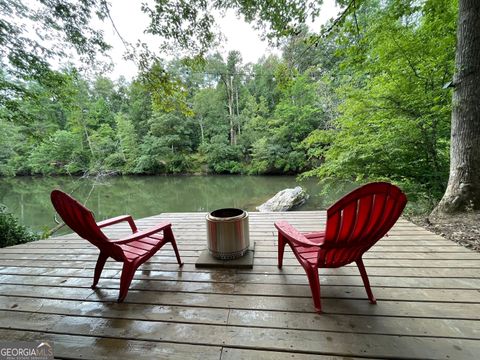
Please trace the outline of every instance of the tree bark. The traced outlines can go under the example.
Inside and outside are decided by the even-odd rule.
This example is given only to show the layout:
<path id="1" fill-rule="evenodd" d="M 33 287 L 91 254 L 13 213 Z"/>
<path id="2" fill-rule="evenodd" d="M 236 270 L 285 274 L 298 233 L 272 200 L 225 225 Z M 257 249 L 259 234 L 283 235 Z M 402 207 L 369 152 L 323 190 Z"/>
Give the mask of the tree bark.
<path id="1" fill-rule="evenodd" d="M 224 82 L 227 99 L 227 104 L 229 115 L 229 121 L 230 129 L 229 133 L 230 137 L 230 145 L 235 145 L 236 143 L 236 139 L 234 125 L 234 106 L 233 83 L 233 77 L 232 75 L 228 75 L 228 81 L 226 77 L 222 77 L 223 82 Z"/>
<path id="2" fill-rule="evenodd" d="M 95 157 L 94 153 L 90 139 L 89 135 L 88 134 L 88 130 L 84 121 L 82 117 L 82 124 L 86 138 L 88 146 L 90 150 L 91 154 L 93 158 Z"/>
<path id="3" fill-rule="evenodd" d="M 450 164 L 450 173 L 446 191 L 441 201 L 434 210 L 433 214 L 462 212 L 480 209 L 480 0 L 459 0 L 459 13 L 457 29 L 456 67 L 453 82 L 454 88 L 452 106 Z"/>
<path id="4" fill-rule="evenodd" d="M 230 123 L 230 144 L 232 145 L 236 145 L 236 135 L 234 125 L 234 115 L 235 117 L 234 110 L 234 100 L 233 77 L 231 74 L 229 77 L 229 83 L 227 88 L 228 104 Z"/>
<path id="5" fill-rule="evenodd" d="M 238 134 L 240 137 L 241 133 L 241 129 L 239 109 L 239 88 L 238 83 L 237 81 L 236 92 L 235 90 L 236 96 L 236 115 L 238 131 Z"/>

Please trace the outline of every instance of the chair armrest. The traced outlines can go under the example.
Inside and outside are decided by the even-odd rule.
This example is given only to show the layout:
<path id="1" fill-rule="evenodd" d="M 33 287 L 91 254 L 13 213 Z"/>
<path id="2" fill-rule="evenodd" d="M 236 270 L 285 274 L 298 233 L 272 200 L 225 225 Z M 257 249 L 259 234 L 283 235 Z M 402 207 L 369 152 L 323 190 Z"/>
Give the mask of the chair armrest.
<path id="1" fill-rule="evenodd" d="M 100 228 L 105 227 L 116 224 L 121 222 L 126 221 L 128 222 L 131 228 L 133 233 L 137 232 L 138 231 L 133 219 L 130 215 L 123 215 L 101 221 L 96 224 Z"/>
<path id="2" fill-rule="evenodd" d="M 312 241 L 307 238 L 290 224 L 286 221 L 279 221 L 275 222 L 275 226 L 281 234 L 293 243 L 300 246 L 314 247 L 318 247 L 322 244 L 316 243 Z"/>
<path id="3" fill-rule="evenodd" d="M 302 233 L 305 237 L 311 241 L 315 242 L 317 246 L 321 246 L 324 244 L 325 240 L 325 231 L 316 231 L 318 232 L 314 232 Z"/>
<path id="4" fill-rule="evenodd" d="M 161 231 L 167 228 L 171 227 L 171 223 L 163 222 L 147 230 L 141 231 L 139 231 L 124 238 L 116 240 L 110 240 L 111 243 L 120 244 L 122 244 L 130 242 L 144 238 Z"/>

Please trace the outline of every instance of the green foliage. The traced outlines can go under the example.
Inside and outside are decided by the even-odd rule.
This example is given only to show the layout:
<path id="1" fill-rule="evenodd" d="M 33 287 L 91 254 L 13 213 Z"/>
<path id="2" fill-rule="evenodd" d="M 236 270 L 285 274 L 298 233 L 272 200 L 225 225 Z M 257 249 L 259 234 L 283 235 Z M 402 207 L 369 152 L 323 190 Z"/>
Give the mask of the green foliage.
<path id="1" fill-rule="evenodd" d="M 185 173 L 189 172 L 191 165 L 190 155 L 198 137 L 195 132 L 196 128 L 192 118 L 186 117 L 180 113 L 159 113 L 155 112 L 149 122 L 150 131 L 148 135 L 144 138 L 144 142 L 141 147 L 141 151 L 143 155 L 139 160 L 136 169 L 137 172 L 155 173 Z"/>
<path id="2" fill-rule="evenodd" d="M 156 174 L 168 174 L 189 173 L 194 166 L 194 162 L 191 156 L 191 142 L 189 142 L 190 129 L 192 128 L 191 122 L 171 114 L 157 115 L 150 120 L 150 133 L 144 137 L 143 142 L 140 146 L 140 156 L 136 160 L 135 173 Z M 177 120 L 186 122 L 183 133 L 177 133 L 174 129 L 168 127 Z"/>
<path id="3" fill-rule="evenodd" d="M 217 135 L 212 138 L 210 143 L 205 143 L 200 146 L 199 151 L 205 155 L 207 165 L 210 171 L 218 174 L 229 173 L 242 173 L 240 146 L 233 146 L 229 145 L 227 136 Z"/>
<path id="4" fill-rule="evenodd" d="M 278 101 L 280 94 L 280 90 L 276 85 L 276 79 L 275 74 L 277 70 L 278 66 L 280 66 L 281 60 L 275 56 L 270 56 L 265 59 L 260 59 L 258 63 L 252 66 L 253 77 L 246 85 L 250 93 L 254 96 L 258 102 L 261 98 L 265 100 L 269 112 L 273 111 Z"/>
<path id="5" fill-rule="evenodd" d="M 191 111 L 186 101 L 186 98 L 188 94 L 180 79 L 179 79 L 171 75 L 159 61 L 155 61 L 148 69 L 141 72 L 140 79 L 142 85 L 150 94 L 152 101 L 152 110 L 169 112 L 174 111 L 182 112 L 187 115 L 191 115 Z"/>
<path id="6" fill-rule="evenodd" d="M 119 154 L 116 155 L 119 159 L 119 163 L 123 163 L 122 173 L 132 173 L 134 170 L 136 160 L 139 154 L 138 147 L 138 136 L 132 123 L 124 114 L 118 113 L 115 118 L 118 139 L 119 141 Z"/>
<path id="7" fill-rule="evenodd" d="M 207 141 L 214 136 L 228 132 L 228 125 L 226 120 L 228 115 L 224 102 L 224 92 L 213 88 L 208 88 L 204 89 L 200 89 L 193 97 L 193 108 L 198 125 L 201 131 L 201 142 Z"/>
<path id="8" fill-rule="evenodd" d="M 39 236 L 28 229 L 26 227 L 19 224 L 17 219 L 10 213 L 9 213 L 4 205 L 0 204 L 0 248 L 24 243 L 40 239 Z"/>
<path id="9" fill-rule="evenodd" d="M 357 19 L 360 29 L 354 26 L 355 19 L 349 18 L 339 40 L 343 47 L 344 59 L 340 65 L 343 75 L 337 92 L 344 102 L 338 108 L 340 115 L 333 123 L 334 131 L 312 133 L 303 143 L 309 155 L 321 163 L 310 175 L 348 179 L 388 179 L 409 186 L 414 183 L 432 198 L 438 198 L 443 192 L 448 175 L 448 156 L 450 129 L 451 93 L 442 88 L 446 81 L 452 77 L 455 41 L 456 3 L 448 0 L 433 0 L 422 3 L 391 0 L 382 7 L 374 1 L 365 1 Z"/>
<path id="10" fill-rule="evenodd" d="M 152 115 L 152 108 L 151 103 L 152 101 L 150 93 L 145 87 L 143 87 L 141 82 L 134 80 L 128 88 L 126 97 L 127 97 L 122 106 L 126 108 L 125 115 L 129 118 L 139 137 L 145 136 L 148 131 L 148 126 L 147 124 L 148 120 Z"/>
<path id="11" fill-rule="evenodd" d="M 85 157 L 81 145 L 80 139 L 75 134 L 62 130 L 58 130 L 45 141 L 41 142 L 33 151 L 28 159 L 31 170 L 33 174 L 51 175 L 52 174 L 77 174 L 86 169 L 84 161 Z"/>
<path id="12" fill-rule="evenodd" d="M 249 22 L 256 22 L 257 27 L 263 30 L 267 37 L 271 39 L 293 35 L 297 34 L 308 19 L 313 20 L 319 15 L 321 6 L 324 1 L 287 1 L 281 0 L 273 1 L 265 0 L 232 2 L 225 0 L 220 0 L 216 2 L 218 7 L 223 8 L 235 7 L 245 18 Z"/>
<path id="13" fill-rule="evenodd" d="M 204 59 L 179 57 L 169 62 L 161 60 L 141 44 L 133 56 L 139 63 L 141 75 L 130 83 L 121 78 L 117 83 L 101 76 L 89 80 L 74 69 L 53 72 L 39 59 L 22 64 L 19 53 L 12 58 L 16 61 L 0 69 L 0 175 L 31 174 L 74 174 L 109 171 L 125 174 L 161 174 L 198 172 L 267 174 L 302 173 L 306 176 L 362 181 L 381 179 L 397 182 L 421 201 L 430 202 L 443 192 L 448 175 L 451 92 L 443 87 L 453 74 L 457 0 L 362 0 L 349 7 L 344 17 L 323 36 L 309 33 L 303 23 L 308 13 L 315 15 L 321 2 L 216 2 L 195 1 L 188 2 L 155 1 L 151 7 L 143 6 L 152 19 L 147 31 L 165 36 L 164 50 L 175 44 L 201 55 L 214 40 L 209 4 L 219 9 L 235 8 L 271 36 L 290 35 L 284 40 L 282 57 L 270 56 L 252 64 L 243 64 L 239 51 L 230 51 L 225 58 L 218 53 Z M 83 15 L 96 9 L 105 16 L 107 9 L 103 1 L 87 1 L 83 11 L 57 0 L 40 1 L 53 7 L 45 12 L 49 19 L 63 19 L 59 29 L 65 33 L 64 25 L 73 23 L 66 13 L 80 16 L 78 24 L 87 24 Z M 86 56 L 101 44 L 101 38 L 86 29 L 81 29 L 78 40 L 84 39 Z M 12 32 L 20 35 L 19 42 L 0 32 L 0 44 L 27 44 L 24 31 L 14 26 Z M 15 1 L 10 5 L 0 5 L 12 9 L 22 9 L 20 2 Z M 348 6 L 351 1 L 339 1 Z"/>
<path id="14" fill-rule="evenodd" d="M 2 77 L 0 90 L 0 107 L 4 106 L 8 108 L 14 106 L 18 98 L 23 99 L 31 97 L 31 92 L 27 85 L 29 81 L 34 80 L 44 87 L 54 88 L 58 80 L 56 72 L 51 69 L 50 63 L 60 60 L 65 57 L 67 51 L 73 48 L 77 52 L 84 62 L 90 65 L 97 63 L 97 56 L 110 47 L 104 42 L 102 32 L 91 27 L 92 18 L 104 19 L 106 15 L 106 9 L 104 0 L 73 1 L 55 0 L 39 0 L 26 3 L 18 0 L 0 1 L 0 68 L 9 70 L 9 76 Z"/>
<path id="15" fill-rule="evenodd" d="M 0 116 L 0 176 L 13 176 L 18 170 L 17 160 L 22 156 L 20 155 L 22 150 L 20 145 L 24 139 L 20 132 L 18 127 L 14 126 L 14 124 Z"/>
<path id="16" fill-rule="evenodd" d="M 121 158 L 116 153 L 119 144 L 116 140 L 115 132 L 108 123 L 104 123 L 95 131 L 91 131 L 89 138 L 89 143 L 92 155 L 90 159 L 90 164 L 89 168 L 95 173 L 114 170 L 110 166 L 114 164 L 122 166 L 124 163 L 117 161 Z"/>
<path id="17" fill-rule="evenodd" d="M 266 121 L 258 118 L 252 120 L 252 124 L 248 124 L 247 130 L 258 128 L 257 140 L 253 143 L 250 173 L 258 174 L 265 173 L 297 173 L 309 168 L 306 160 L 305 151 L 299 146 L 301 142 L 309 133 L 322 126 L 322 112 L 317 103 L 316 84 L 309 80 L 309 72 L 294 78 L 284 76 L 284 80 L 280 82 L 281 98 L 274 111 L 273 118 Z"/>

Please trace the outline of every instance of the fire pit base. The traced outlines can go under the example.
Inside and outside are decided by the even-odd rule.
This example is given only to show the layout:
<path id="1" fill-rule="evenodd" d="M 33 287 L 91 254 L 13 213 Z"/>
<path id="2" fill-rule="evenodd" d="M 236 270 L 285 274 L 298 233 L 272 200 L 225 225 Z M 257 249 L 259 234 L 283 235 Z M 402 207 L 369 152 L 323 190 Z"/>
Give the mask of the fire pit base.
<path id="1" fill-rule="evenodd" d="M 255 244 L 253 242 L 250 246 L 246 252 L 245 255 L 240 258 L 232 260 L 222 260 L 214 258 L 210 253 L 208 249 L 203 250 L 197 260 L 195 264 L 195 268 L 231 268 L 252 269 L 254 260 L 254 248 Z"/>

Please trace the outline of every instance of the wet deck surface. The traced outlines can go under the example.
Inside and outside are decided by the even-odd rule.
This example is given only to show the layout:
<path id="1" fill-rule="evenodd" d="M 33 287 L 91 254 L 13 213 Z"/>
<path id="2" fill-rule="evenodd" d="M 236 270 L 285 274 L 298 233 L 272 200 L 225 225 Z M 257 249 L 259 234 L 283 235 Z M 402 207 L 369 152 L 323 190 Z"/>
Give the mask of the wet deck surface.
<path id="1" fill-rule="evenodd" d="M 325 212 L 291 212 L 267 214 L 250 213 L 250 238 L 256 243 L 254 269 L 195 269 L 197 255 L 206 247 L 204 214 L 196 213 L 163 214 L 137 221 L 141 230 L 162 220 L 171 220 L 185 267 L 179 269 L 169 243 L 137 271 L 124 304 L 117 304 L 121 264 L 109 261 L 106 265 L 97 291 L 90 290 L 98 250 L 73 234 L 0 250 L 0 339 L 53 340 L 56 357 L 75 359 L 321 359 L 352 358 L 445 359 L 477 359 L 480 353 L 480 254 L 468 250 L 403 220 L 399 221 L 392 231 L 365 255 L 365 263 L 378 305 L 369 304 L 357 269 L 353 265 L 338 269 L 321 270 L 321 282 L 323 314 L 315 314 L 306 277 L 287 246 L 283 271 L 276 268 L 276 233 L 272 223 L 278 219 L 286 219 L 303 231 L 323 229 Z M 127 232 L 126 224 L 112 228 L 111 234 L 119 236 Z"/>

